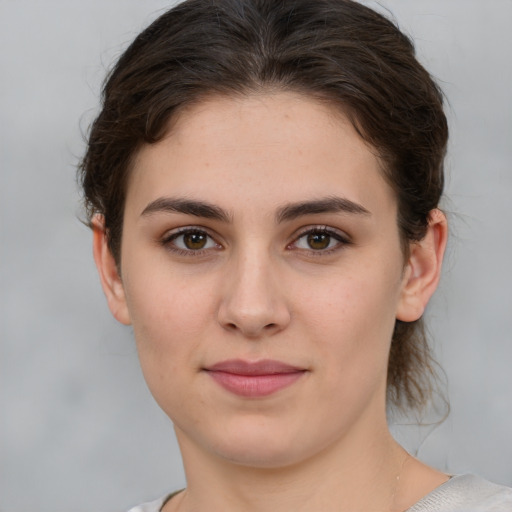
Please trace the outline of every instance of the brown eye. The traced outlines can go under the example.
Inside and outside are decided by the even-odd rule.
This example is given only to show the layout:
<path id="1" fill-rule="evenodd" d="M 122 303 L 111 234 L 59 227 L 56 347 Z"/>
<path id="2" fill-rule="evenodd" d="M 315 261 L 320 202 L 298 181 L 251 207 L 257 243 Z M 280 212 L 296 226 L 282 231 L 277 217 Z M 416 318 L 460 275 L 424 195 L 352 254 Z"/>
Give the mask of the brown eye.
<path id="1" fill-rule="evenodd" d="M 304 251 L 315 252 L 320 254 L 325 253 L 327 254 L 350 244 L 349 240 L 343 233 L 328 227 L 319 227 L 317 228 L 313 228 L 302 233 L 290 247 Z"/>
<path id="2" fill-rule="evenodd" d="M 175 233 L 163 240 L 163 244 L 170 250 L 175 250 L 192 255 L 196 253 L 201 255 L 203 250 L 215 249 L 220 247 L 208 233 L 204 231 L 196 229 L 185 229 L 180 232 Z"/>
<path id="3" fill-rule="evenodd" d="M 331 236 L 326 233 L 311 233 L 307 235 L 307 243 L 310 248 L 314 250 L 322 250 L 328 248 L 330 244 L 331 240 Z"/>
<path id="4" fill-rule="evenodd" d="M 191 250 L 199 250 L 205 248 L 208 240 L 208 236 L 204 233 L 200 232 L 191 232 L 183 235 L 183 243 L 185 247 Z"/>

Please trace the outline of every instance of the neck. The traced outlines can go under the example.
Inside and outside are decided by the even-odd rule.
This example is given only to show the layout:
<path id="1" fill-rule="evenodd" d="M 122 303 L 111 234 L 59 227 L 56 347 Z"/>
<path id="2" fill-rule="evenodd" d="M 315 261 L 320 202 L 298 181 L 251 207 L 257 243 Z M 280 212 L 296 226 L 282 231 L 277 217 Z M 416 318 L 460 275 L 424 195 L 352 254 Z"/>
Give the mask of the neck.
<path id="1" fill-rule="evenodd" d="M 215 455 L 203 452 L 178 429 L 176 430 L 183 456 L 188 485 L 186 491 L 175 504 L 180 505 L 179 512 L 206 510 L 241 511 L 256 512 L 272 510 L 276 512 L 287 511 L 335 510 L 339 511 L 376 510 L 386 512 L 394 510 L 397 491 L 400 483 L 400 477 L 407 455 L 391 436 L 385 424 L 378 427 L 369 424 L 370 432 L 366 429 L 359 428 L 312 457 L 280 467 L 250 467 L 224 460 Z"/>

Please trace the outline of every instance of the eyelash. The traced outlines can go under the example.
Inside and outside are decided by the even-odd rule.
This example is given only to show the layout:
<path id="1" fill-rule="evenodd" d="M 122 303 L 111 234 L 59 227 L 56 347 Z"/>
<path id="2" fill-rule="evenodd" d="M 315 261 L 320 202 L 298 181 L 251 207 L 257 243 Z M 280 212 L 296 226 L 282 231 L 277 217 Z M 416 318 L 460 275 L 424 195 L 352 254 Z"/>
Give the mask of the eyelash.
<path id="1" fill-rule="evenodd" d="M 324 226 L 315 226 L 306 228 L 300 232 L 293 242 L 287 246 L 293 250 L 303 250 L 316 257 L 319 257 L 329 255 L 343 248 L 343 247 L 351 244 L 351 242 L 347 235 L 327 226 L 323 225 Z M 329 243 L 334 239 L 337 243 L 332 247 L 328 247 L 324 249 L 303 249 L 295 247 L 298 241 L 310 235 L 325 235 L 331 238 L 330 239 Z"/>
<path id="2" fill-rule="evenodd" d="M 316 257 L 331 254 L 352 243 L 347 236 L 334 229 L 324 226 L 314 226 L 306 228 L 299 233 L 290 244 L 287 245 L 287 249 L 300 251 L 304 251 Z M 161 240 L 161 244 L 170 251 L 180 256 L 193 257 L 199 257 L 209 253 L 212 249 L 219 250 L 223 248 L 204 228 L 196 227 L 184 227 L 167 235 Z M 198 249 L 184 249 L 177 246 L 175 241 L 186 234 L 191 235 L 204 235 L 208 238 L 206 245 L 213 240 L 214 246 Z M 324 249 L 300 248 L 296 246 L 301 239 L 311 235 L 325 235 L 329 237 L 329 246 L 333 239 L 337 242 L 333 247 L 328 247 Z"/>
<path id="3" fill-rule="evenodd" d="M 212 236 L 203 228 L 197 227 L 184 227 L 167 235 L 162 239 L 161 244 L 170 251 L 181 256 L 194 257 L 203 256 L 213 249 L 219 250 L 223 247 L 216 242 Z M 175 245 L 175 242 L 178 238 L 188 234 L 189 235 L 205 235 L 209 240 L 214 242 L 215 247 L 209 247 L 205 249 L 183 249 Z"/>

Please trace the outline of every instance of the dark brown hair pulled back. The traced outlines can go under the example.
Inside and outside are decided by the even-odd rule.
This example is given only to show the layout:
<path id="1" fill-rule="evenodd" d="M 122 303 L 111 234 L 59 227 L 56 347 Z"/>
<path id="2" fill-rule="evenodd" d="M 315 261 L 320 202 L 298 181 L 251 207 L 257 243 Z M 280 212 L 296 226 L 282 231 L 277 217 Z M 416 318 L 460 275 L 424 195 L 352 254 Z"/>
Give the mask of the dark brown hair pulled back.
<path id="1" fill-rule="evenodd" d="M 87 150 L 79 169 L 88 219 L 98 212 L 104 216 L 109 246 L 119 266 L 125 196 L 131 161 L 141 145 L 158 142 L 169 130 L 171 120 L 181 109 L 212 94 L 233 95 L 278 90 L 295 91 L 329 103 L 347 115 L 364 140 L 374 147 L 383 162 L 383 172 L 396 194 L 398 203 L 398 222 L 405 253 L 409 242 L 421 240 L 425 234 L 431 210 L 437 207 L 443 188 L 443 163 L 448 133 L 441 92 L 426 70 L 416 60 L 412 43 L 393 23 L 367 7 L 350 0 L 186 0 L 160 17 L 137 37 L 117 62 L 104 84 L 101 111 L 91 128 Z M 397 406 L 421 408 L 430 397 L 433 365 L 421 320 L 410 323 L 396 322 L 388 369 L 388 400 Z"/>

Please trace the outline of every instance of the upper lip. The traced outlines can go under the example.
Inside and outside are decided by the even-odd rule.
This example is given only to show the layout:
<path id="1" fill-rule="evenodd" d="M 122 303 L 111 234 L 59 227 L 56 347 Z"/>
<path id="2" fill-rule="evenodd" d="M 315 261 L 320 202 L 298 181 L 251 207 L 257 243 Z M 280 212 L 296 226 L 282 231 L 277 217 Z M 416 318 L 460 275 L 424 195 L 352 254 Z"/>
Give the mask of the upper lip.
<path id="1" fill-rule="evenodd" d="M 229 373 L 239 375 L 247 375 L 251 376 L 279 374 L 306 371 L 305 369 L 275 360 L 267 359 L 253 362 L 240 359 L 233 359 L 219 362 L 211 366 L 209 366 L 204 370 L 211 371 L 215 371 Z"/>

